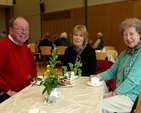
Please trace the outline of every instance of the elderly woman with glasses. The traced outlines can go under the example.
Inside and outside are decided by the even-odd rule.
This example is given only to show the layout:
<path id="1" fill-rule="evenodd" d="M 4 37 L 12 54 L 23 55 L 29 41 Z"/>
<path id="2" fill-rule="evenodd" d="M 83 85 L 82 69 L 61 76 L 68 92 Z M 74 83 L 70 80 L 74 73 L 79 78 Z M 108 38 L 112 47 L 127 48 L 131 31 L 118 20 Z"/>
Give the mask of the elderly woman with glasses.
<path id="1" fill-rule="evenodd" d="M 126 50 L 121 53 L 117 60 L 112 67 L 108 70 L 104 72 L 97 75 L 92 75 L 89 77 L 99 77 L 100 80 L 109 80 L 114 78 L 117 77 L 116 84 L 116 90 L 113 92 L 106 95 L 104 95 L 102 110 L 102 113 L 124 112 L 130 112 L 134 102 L 139 93 L 141 86 L 141 63 L 140 65 L 141 59 L 141 22 L 139 19 L 135 18 L 130 18 L 123 21 L 120 26 L 120 30 L 121 34 L 123 37 L 124 43 L 128 46 Z"/>
<path id="2" fill-rule="evenodd" d="M 96 64 L 97 66 L 95 51 L 93 48 L 87 45 L 88 41 L 88 35 L 86 27 L 83 25 L 79 25 L 75 26 L 71 34 L 72 42 L 73 42 L 73 46 L 70 47 L 66 49 L 64 59 L 64 65 L 68 67 L 69 69 L 68 63 L 72 63 L 74 66 L 75 68 L 75 61 L 77 61 L 81 63 L 82 63 L 82 68 L 81 66 L 82 72 L 82 76 L 88 76 L 92 74 L 96 74 Z"/>

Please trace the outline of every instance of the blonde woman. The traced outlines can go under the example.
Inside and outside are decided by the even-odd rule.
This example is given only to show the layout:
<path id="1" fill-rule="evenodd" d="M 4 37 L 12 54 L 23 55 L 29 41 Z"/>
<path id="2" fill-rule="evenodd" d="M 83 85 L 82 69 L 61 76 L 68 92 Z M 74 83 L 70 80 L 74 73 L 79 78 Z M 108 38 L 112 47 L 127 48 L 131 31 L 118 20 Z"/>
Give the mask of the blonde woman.
<path id="1" fill-rule="evenodd" d="M 96 64 L 97 66 L 95 51 L 93 48 L 88 45 L 87 46 L 88 40 L 88 35 L 86 27 L 83 25 L 77 25 L 73 30 L 71 34 L 72 42 L 73 42 L 73 46 L 70 47 L 66 49 L 64 59 L 64 65 L 68 67 L 69 69 L 68 63 L 73 63 L 75 68 L 75 61 L 77 61 L 81 63 L 82 63 L 82 76 L 88 76 L 92 74 L 96 74 Z"/>

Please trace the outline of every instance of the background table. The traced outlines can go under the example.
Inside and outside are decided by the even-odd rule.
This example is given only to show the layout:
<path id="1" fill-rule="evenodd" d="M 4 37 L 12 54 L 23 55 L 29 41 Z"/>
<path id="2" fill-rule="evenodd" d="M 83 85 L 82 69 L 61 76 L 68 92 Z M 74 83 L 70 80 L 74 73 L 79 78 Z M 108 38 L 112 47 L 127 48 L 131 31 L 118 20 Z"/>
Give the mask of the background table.
<path id="1" fill-rule="evenodd" d="M 116 50 L 108 50 L 106 51 L 107 55 L 109 61 L 115 62 L 117 57 L 118 57 L 118 54 Z"/>
<path id="2" fill-rule="evenodd" d="M 46 111 L 46 113 L 101 113 L 102 106 L 103 92 L 103 86 L 93 87 L 87 85 L 87 83 L 89 79 L 88 77 L 82 77 L 76 80 L 75 81 L 76 85 L 72 87 L 64 88 L 59 88 L 58 92 L 61 92 L 61 95 L 58 99 L 57 97 L 57 102 L 53 105 L 48 106 L 44 104 L 44 102 L 43 101 L 46 94 L 42 95 L 43 86 L 35 86 L 31 87 L 31 85 L 30 85 L 24 89 L 2 103 L 0 105 L 0 113 L 27 113 L 27 112 L 31 107 L 35 107 L 43 111 Z"/>
<path id="3" fill-rule="evenodd" d="M 118 52 L 115 50 L 108 50 L 104 51 L 100 50 L 95 50 L 96 52 L 107 53 L 108 60 L 113 62 L 114 63 L 118 57 Z"/>

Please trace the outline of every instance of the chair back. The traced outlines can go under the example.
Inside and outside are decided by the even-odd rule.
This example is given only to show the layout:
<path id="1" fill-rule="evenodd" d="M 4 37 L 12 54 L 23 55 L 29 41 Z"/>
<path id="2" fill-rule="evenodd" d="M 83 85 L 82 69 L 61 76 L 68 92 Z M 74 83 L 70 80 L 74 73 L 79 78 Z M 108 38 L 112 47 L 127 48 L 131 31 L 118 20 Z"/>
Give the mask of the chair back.
<path id="1" fill-rule="evenodd" d="M 115 50 L 115 47 L 113 46 L 104 46 L 104 49 L 107 50 Z"/>
<path id="2" fill-rule="evenodd" d="M 34 43 L 30 43 L 29 46 L 29 48 L 33 54 L 34 53 L 36 52 L 35 45 Z"/>
<path id="3" fill-rule="evenodd" d="M 101 72 L 103 72 L 110 68 L 114 63 L 110 61 L 106 60 L 97 60 L 97 74 Z M 106 81 L 108 82 L 108 86 L 114 91 L 116 88 L 116 78 Z"/>
<path id="4" fill-rule="evenodd" d="M 41 52 L 41 55 L 51 55 L 51 51 L 52 47 L 48 46 L 41 46 L 40 48 Z"/>
<path id="5" fill-rule="evenodd" d="M 100 60 L 105 60 L 106 56 L 107 58 L 107 53 L 105 52 L 96 52 L 96 58 Z"/>
<path id="6" fill-rule="evenodd" d="M 57 51 L 61 54 L 59 55 L 64 55 L 66 48 L 68 48 L 68 46 L 57 46 Z"/>
<path id="7" fill-rule="evenodd" d="M 138 100 L 135 113 L 141 113 L 141 91 L 140 89 Z"/>
<path id="8" fill-rule="evenodd" d="M 36 44 L 35 47 L 36 52 L 39 52 L 38 45 L 40 44 Z"/>
<path id="9" fill-rule="evenodd" d="M 57 45 L 53 44 L 54 47 L 57 47 L 55 46 Z"/>

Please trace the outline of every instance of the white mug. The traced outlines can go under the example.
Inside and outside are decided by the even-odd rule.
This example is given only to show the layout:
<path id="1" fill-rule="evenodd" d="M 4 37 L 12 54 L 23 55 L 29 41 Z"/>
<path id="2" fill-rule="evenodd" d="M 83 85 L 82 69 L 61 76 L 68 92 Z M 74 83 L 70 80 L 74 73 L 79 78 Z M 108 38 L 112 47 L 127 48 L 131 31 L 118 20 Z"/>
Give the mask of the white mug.
<path id="1" fill-rule="evenodd" d="M 91 77 L 91 85 L 98 85 L 99 81 L 99 78 L 97 77 Z"/>

